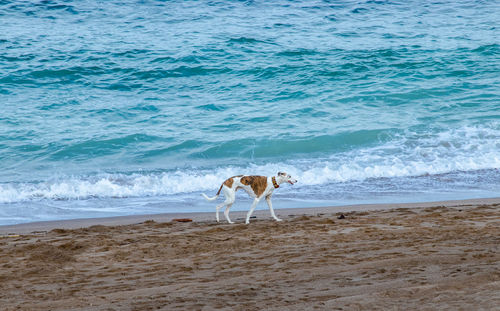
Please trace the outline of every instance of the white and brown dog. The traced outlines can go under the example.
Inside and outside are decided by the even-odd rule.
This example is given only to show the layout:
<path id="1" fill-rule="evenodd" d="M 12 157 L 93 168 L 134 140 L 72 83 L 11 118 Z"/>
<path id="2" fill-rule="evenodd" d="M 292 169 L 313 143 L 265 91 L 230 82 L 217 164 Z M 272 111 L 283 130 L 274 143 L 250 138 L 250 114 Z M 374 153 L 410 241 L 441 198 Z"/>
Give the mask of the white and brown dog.
<path id="1" fill-rule="evenodd" d="M 298 181 L 294 179 L 288 174 L 280 171 L 277 176 L 268 177 L 264 176 L 250 176 L 242 175 L 234 176 L 225 180 L 214 197 L 210 198 L 204 194 L 202 194 L 204 198 L 210 201 L 216 200 L 219 196 L 222 189 L 226 199 L 224 202 L 216 206 L 216 218 L 219 223 L 219 211 L 224 205 L 226 207 L 224 214 L 229 223 L 233 223 L 229 217 L 229 211 L 235 200 L 236 191 L 243 188 L 254 200 L 246 217 L 246 224 L 248 224 L 251 216 L 255 208 L 262 198 L 265 198 L 269 207 L 272 217 L 277 221 L 282 221 L 275 214 L 272 206 L 271 197 L 275 189 L 279 187 L 280 184 L 287 182 L 293 185 Z"/>

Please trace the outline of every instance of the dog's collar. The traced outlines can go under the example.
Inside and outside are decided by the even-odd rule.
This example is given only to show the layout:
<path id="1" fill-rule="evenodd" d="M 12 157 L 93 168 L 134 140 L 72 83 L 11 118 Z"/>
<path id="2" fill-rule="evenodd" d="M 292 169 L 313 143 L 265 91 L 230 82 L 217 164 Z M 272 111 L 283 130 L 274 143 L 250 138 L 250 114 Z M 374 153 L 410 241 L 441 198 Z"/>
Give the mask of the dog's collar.
<path id="1" fill-rule="evenodd" d="M 276 183 L 276 179 L 273 175 L 272 180 L 272 181 L 274 188 L 279 188 L 279 186 L 277 182 Z"/>

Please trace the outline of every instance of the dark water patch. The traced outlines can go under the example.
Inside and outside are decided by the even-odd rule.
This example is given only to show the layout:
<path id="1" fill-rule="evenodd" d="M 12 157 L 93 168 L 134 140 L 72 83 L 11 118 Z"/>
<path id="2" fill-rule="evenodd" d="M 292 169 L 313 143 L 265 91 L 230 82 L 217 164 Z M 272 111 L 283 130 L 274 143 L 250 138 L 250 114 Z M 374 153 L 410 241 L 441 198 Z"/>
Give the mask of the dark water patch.
<path id="1" fill-rule="evenodd" d="M 111 108 L 95 108 L 87 109 L 86 111 L 90 117 L 101 120 L 107 123 L 114 122 L 122 120 L 130 120 L 136 117 L 139 114 L 135 111 L 132 111 L 118 107 L 113 107 Z"/>
<path id="2" fill-rule="evenodd" d="M 335 37 L 336 36 L 343 38 L 353 38 L 361 36 L 359 34 L 359 33 L 352 31 L 342 31 L 344 32 L 335 33 Z"/>
<path id="3" fill-rule="evenodd" d="M 60 147 L 57 151 L 53 152 L 50 157 L 52 161 L 58 161 L 66 159 L 71 160 L 85 160 L 115 154 L 119 154 L 123 152 L 125 148 L 128 148 L 133 145 L 137 146 L 163 140 L 160 137 L 142 134 L 133 134 L 121 137 L 108 139 L 92 139 Z"/>
<path id="4" fill-rule="evenodd" d="M 24 77 L 19 77 L 11 75 L 8 76 L 0 78 L 0 83 L 7 85 L 14 85 L 18 84 L 36 86 L 42 85 L 39 83 L 35 80 L 31 79 L 28 79 Z"/>
<path id="5" fill-rule="evenodd" d="M 393 5 L 398 5 L 399 3 L 393 1 L 381 0 L 370 0 L 366 2 L 367 4 L 384 5 L 390 4 Z"/>
<path id="6" fill-rule="evenodd" d="M 163 56 L 157 57 L 151 60 L 150 63 L 170 63 L 174 64 L 178 63 L 189 64 L 199 64 L 205 61 L 210 60 L 208 58 L 200 55 L 190 55 L 186 56 L 180 57 L 167 56 Z"/>
<path id="7" fill-rule="evenodd" d="M 212 130 L 222 132 L 234 132 L 246 129 L 248 130 L 249 126 L 246 125 L 242 123 L 239 124 L 233 123 L 235 121 L 229 122 L 228 123 L 225 119 L 225 122 L 212 125 L 208 128 L 204 129 L 205 130 Z"/>
<path id="8" fill-rule="evenodd" d="M 284 113 L 280 114 L 281 118 L 291 118 L 289 117 L 302 118 L 307 117 L 322 118 L 327 117 L 331 115 L 328 111 L 318 110 L 317 108 L 309 107 L 305 107 L 307 108 L 302 108 L 289 111 L 289 112 Z"/>
<path id="9" fill-rule="evenodd" d="M 340 66 L 340 69 L 344 70 L 348 70 L 353 72 L 356 73 L 365 72 L 370 71 L 370 67 L 365 64 L 361 63 L 357 63 L 349 62 L 350 63 L 346 63 Z"/>
<path id="10" fill-rule="evenodd" d="M 309 56 L 322 54 L 315 49 L 309 49 L 301 48 L 299 49 L 291 50 L 287 50 L 276 53 L 276 56 L 281 57 L 294 57 Z"/>
<path id="11" fill-rule="evenodd" d="M 354 9 L 351 12 L 351 13 L 356 14 L 360 14 L 367 13 L 369 10 L 366 8 L 359 7 Z"/>
<path id="12" fill-rule="evenodd" d="M 242 37 L 231 38 L 226 42 L 230 45 L 241 44 L 249 45 L 260 44 L 270 44 L 275 45 L 275 43 L 271 41 L 267 40 L 261 40 L 250 37 L 246 37 L 242 36 Z"/>
<path id="13" fill-rule="evenodd" d="M 492 44 L 488 45 L 484 45 L 472 50 L 472 52 L 477 53 L 479 53 L 485 55 L 500 55 L 500 45 L 498 44 Z"/>
<path id="14" fill-rule="evenodd" d="M 454 77 L 470 77 L 475 75 L 477 73 L 475 73 L 472 68 L 471 70 L 452 70 L 446 73 L 445 76 Z"/>
<path id="15" fill-rule="evenodd" d="M 38 70 L 30 72 L 29 75 L 30 76 L 37 79 L 51 78 L 68 79 L 72 80 L 76 79 L 81 78 L 81 71 L 72 69 L 62 69 L 54 70 L 48 69 L 44 69 L 42 70 Z"/>
<path id="16" fill-rule="evenodd" d="M 70 100 L 68 101 L 58 102 L 47 104 L 42 105 L 39 109 L 43 111 L 47 111 L 59 109 L 64 108 L 72 108 L 75 106 L 80 105 L 80 102 L 76 100 Z"/>
<path id="17" fill-rule="evenodd" d="M 361 60 L 365 61 L 367 60 L 390 61 L 394 61 L 405 57 L 409 53 L 409 49 L 402 47 L 403 48 L 391 49 L 367 49 L 350 51 L 349 53 L 342 53 L 342 59 L 349 61 L 357 61 Z"/>
<path id="18" fill-rule="evenodd" d="M 343 76 L 344 77 L 349 75 L 349 72 L 344 70 L 339 70 L 336 68 L 329 69 L 327 68 L 320 68 L 314 73 L 318 76 L 326 77 L 330 79 L 331 80 L 341 80 Z"/>
<path id="19" fill-rule="evenodd" d="M 110 74 L 117 71 L 112 69 L 109 71 L 99 67 L 68 67 L 70 68 L 52 69 L 26 70 L 13 71 L 6 76 L 0 78 L 0 82 L 4 83 L 17 84 L 39 85 L 63 83 L 65 84 L 73 82 L 84 82 L 88 76 L 94 76 Z M 127 70 L 119 69 L 118 72 L 127 72 Z"/>
<path id="20" fill-rule="evenodd" d="M 167 141 L 165 143 L 170 146 L 162 148 L 157 148 L 143 152 L 141 156 L 148 158 L 162 156 L 179 156 L 183 158 L 187 155 L 198 151 L 199 148 L 203 147 L 206 143 L 202 141 L 198 140 L 188 140 L 178 143 L 174 143 Z"/>
<path id="21" fill-rule="evenodd" d="M 488 102 L 493 102 L 498 96 L 498 94 L 492 93 L 482 92 L 478 94 L 471 94 L 467 93 L 466 95 L 467 96 L 459 97 L 455 100 L 459 101 L 475 101 L 479 102 L 483 101 Z"/>
<path id="22" fill-rule="evenodd" d="M 273 24 L 273 27 L 280 28 L 288 28 L 293 27 L 293 25 L 288 23 L 277 23 Z"/>
<path id="23" fill-rule="evenodd" d="M 79 14 L 78 10 L 73 6 L 69 5 L 57 4 L 52 5 L 46 6 L 46 9 L 50 11 L 51 10 L 58 10 L 67 12 L 73 14 Z"/>
<path id="24" fill-rule="evenodd" d="M 8 62 L 12 62 L 12 63 L 20 61 L 30 61 L 36 58 L 36 55 L 32 54 L 23 54 L 15 56 L 5 55 L 0 55 L 0 62 L 3 61 Z"/>
<path id="25" fill-rule="evenodd" d="M 141 83 L 128 83 L 125 82 L 121 83 L 117 83 L 107 84 L 103 87 L 101 88 L 107 89 L 113 91 L 128 92 L 143 89 L 144 85 Z"/>
<path id="26" fill-rule="evenodd" d="M 176 59 L 177 62 L 191 64 L 199 64 L 203 62 L 208 60 L 208 58 L 200 55 L 197 56 L 193 55 L 190 55 L 182 57 Z"/>
<path id="27" fill-rule="evenodd" d="M 195 108 L 207 111 L 222 111 L 226 110 L 226 107 L 222 105 L 212 104 L 206 104 L 198 106 Z"/>
<path id="28" fill-rule="evenodd" d="M 438 66 L 443 66 L 443 64 L 437 62 L 433 59 L 429 59 L 423 60 L 418 61 L 410 59 L 406 59 L 408 60 L 404 60 L 396 62 L 392 62 L 388 64 L 385 64 L 385 66 L 399 69 L 410 70 L 417 70 L 421 69 L 428 68 L 432 69 L 437 67 Z"/>
<path id="29" fill-rule="evenodd" d="M 135 111 L 142 112 L 146 112 L 157 113 L 161 111 L 161 109 L 154 105 L 150 104 L 140 104 L 130 108 L 130 110 Z"/>
<path id="30" fill-rule="evenodd" d="M 409 36 L 396 33 L 384 33 L 383 35 L 382 33 L 382 38 L 391 40 L 392 39 L 405 39 Z M 419 38 L 418 36 L 417 38 Z"/>
<path id="31" fill-rule="evenodd" d="M 270 121 L 272 118 L 269 116 L 258 116 L 260 117 L 255 117 L 248 119 L 248 122 L 250 122 L 250 124 L 254 124 L 258 125 L 260 123 L 264 123 Z"/>
<path id="32" fill-rule="evenodd" d="M 288 91 L 282 91 L 277 94 L 271 99 L 271 102 L 282 101 L 305 99 L 311 96 L 310 94 L 304 91 L 290 91 L 286 90 Z"/>
<path id="33" fill-rule="evenodd" d="M 326 16 L 325 15 L 325 19 L 332 22 L 337 22 L 338 18 L 335 14 L 330 14 Z"/>
<path id="34" fill-rule="evenodd" d="M 151 70 L 134 72 L 132 75 L 136 78 L 141 80 L 158 79 L 169 78 L 184 77 L 201 76 L 213 74 L 219 74 L 228 72 L 231 70 L 228 68 L 217 68 L 201 66 L 187 66 L 183 65 L 172 69 L 159 69 L 161 68 Z"/>
<path id="35" fill-rule="evenodd" d="M 248 69 L 236 71 L 237 75 L 244 77 L 250 77 L 253 79 L 259 79 L 255 81 L 266 81 L 267 79 L 271 79 L 275 78 L 279 76 L 289 76 L 298 72 L 303 71 L 304 67 L 300 65 L 284 64 L 286 65 L 273 66 L 259 67 L 255 67 Z"/>
<path id="36" fill-rule="evenodd" d="M 148 55 L 152 52 L 151 50 L 143 49 L 131 49 L 133 50 L 129 50 L 118 52 L 113 53 L 112 52 L 111 57 L 115 57 L 119 58 L 123 57 L 128 58 L 135 59 L 142 56 Z"/>
<path id="37" fill-rule="evenodd" d="M 173 63 L 177 61 L 177 58 L 169 56 L 162 56 L 160 57 L 154 58 L 154 59 L 149 62 L 151 63 Z"/>

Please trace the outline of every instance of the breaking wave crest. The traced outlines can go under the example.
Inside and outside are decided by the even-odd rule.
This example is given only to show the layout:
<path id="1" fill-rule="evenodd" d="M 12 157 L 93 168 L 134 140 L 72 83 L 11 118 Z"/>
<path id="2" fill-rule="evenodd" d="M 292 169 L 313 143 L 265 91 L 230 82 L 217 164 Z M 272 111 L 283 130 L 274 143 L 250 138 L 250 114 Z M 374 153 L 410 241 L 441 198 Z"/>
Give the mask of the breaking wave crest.
<path id="1" fill-rule="evenodd" d="M 230 166 L 200 169 L 183 169 L 155 172 L 117 173 L 103 173 L 92 175 L 55 178 L 49 181 L 25 183 L 0 183 L 0 203 L 7 203 L 46 199 L 51 200 L 77 200 L 93 198 L 115 198 L 173 195 L 205 191 L 215 191 L 227 177 L 239 174 L 250 174 L 271 175 L 281 170 L 287 171 L 299 180 L 297 187 L 321 185 L 333 183 L 345 183 L 380 178 L 392 178 L 428 175 L 433 176 L 457 172 L 468 172 L 500 168 L 500 130 L 490 127 L 465 127 L 430 135 L 416 133 L 405 133 L 384 144 L 345 152 L 317 159 L 299 159 L 281 162 L 253 163 L 246 166 Z"/>

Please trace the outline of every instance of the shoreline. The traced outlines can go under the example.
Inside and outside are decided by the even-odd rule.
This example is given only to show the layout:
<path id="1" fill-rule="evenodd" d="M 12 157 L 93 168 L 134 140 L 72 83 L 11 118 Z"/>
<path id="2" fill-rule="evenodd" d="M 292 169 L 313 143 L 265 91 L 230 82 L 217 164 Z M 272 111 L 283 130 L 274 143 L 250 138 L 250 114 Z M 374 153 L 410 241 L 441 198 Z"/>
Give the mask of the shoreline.
<path id="1" fill-rule="evenodd" d="M 92 218 L 84 218 L 61 220 L 41 221 L 9 225 L 0 225 L 0 236 L 15 235 L 21 235 L 46 232 L 56 229 L 75 229 L 86 228 L 99 225 L 104 226 L 118 226 L 138 224 L 148 221 L 163 222 L 170 222 L 174 219 L 183 218 L 188 218 L 195 222 L 211 222 L 215 223 L 215 208 L 213 212 L 162 213 L 160 214 L 145 214 Z M 428 202 L 408 203 L 392 203 L 362 204 L 335 206 L 292 208 L 275 209 L 277 216 L 284 219 L 291 217 L 289 216 L 305 215 L 310 216 L 320 214 L 329 214 L 353 212 L 376 211 L 388 210 L 402 208 L 425 208 L 441 206 L 446 207 L 476 206 L 481 205 L 500 204 L 500 197 L 495 198 L 485 198 L 458 200 L 432 201 Z M 243 223 L 246 216 L 247 210 L 245 211 L 230 211 L 230 218 L 237 223 Z M 260 220 L 271 220 L 270 214 L 268 209 L 262 209 L 254 211 L 253 215 Z M 223 214 L 223 210 L 220 211 L 221 224 L 227 224 Z"/>

